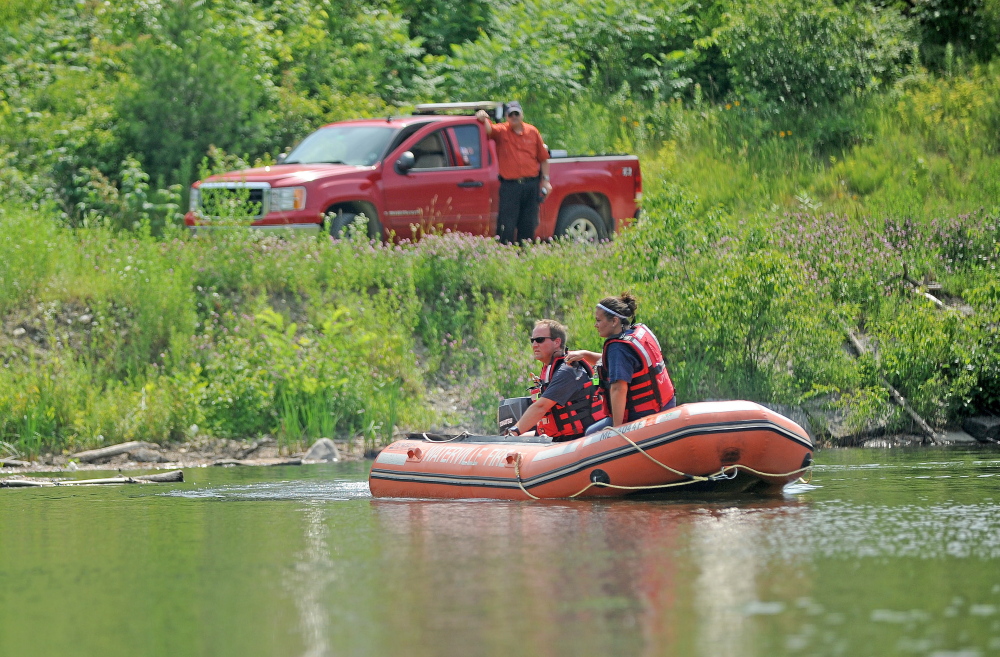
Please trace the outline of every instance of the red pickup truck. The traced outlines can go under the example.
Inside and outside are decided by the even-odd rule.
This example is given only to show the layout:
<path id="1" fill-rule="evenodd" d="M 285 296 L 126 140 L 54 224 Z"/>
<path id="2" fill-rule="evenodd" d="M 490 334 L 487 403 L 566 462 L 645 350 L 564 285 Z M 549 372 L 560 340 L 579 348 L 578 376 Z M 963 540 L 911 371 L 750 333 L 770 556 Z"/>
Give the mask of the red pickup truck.
<path id="1" fill-rule="evenodd" d="M 420 105 L 412 116 L 344 121 L 326 125 L 308 136 L 275 165 L 215 175 L 193 184 L 186 224 L 195 230 L 228 226 L 234 222 L 264 229 L 319 230 L 327 219 L 330 230 L 336 237 L 363 214 L 371 239 L 417 239 L 426 232 L 448 230 L 484 235 L 495 235 L 499 184 L 496 148 L 472 113 L 485 107 L 500 113 L 501 104 L 491 102 Z M 586 240 L 603 240 L 637 216 L 643 189 L 638 157 L 629 155 L 567 157 L 565 152 L 554 151 L 550 160 L 551 193 L 541 206 L 537 238 L 567 235 Z"/>

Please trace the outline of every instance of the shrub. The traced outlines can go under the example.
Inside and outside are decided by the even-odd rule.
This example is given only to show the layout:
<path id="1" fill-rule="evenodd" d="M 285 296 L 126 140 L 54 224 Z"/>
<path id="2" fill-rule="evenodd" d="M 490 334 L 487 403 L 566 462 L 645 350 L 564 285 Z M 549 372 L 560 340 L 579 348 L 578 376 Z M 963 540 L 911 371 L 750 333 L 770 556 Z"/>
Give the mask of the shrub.
<path id="1" fill-rule="evenodd" d="M 835 3 L 830 0 L 810 0 L 806 2 L 778 0 L 771 2 L 736 3 L 724 23 L 713 36 L 729 66 L 736 95 L 760 99 L 765 103 L 803 108 L 833 103 L 847 95 L 875 90 L 891 82 L 899 75 L 901 66 L 913 48 L 907 22 L 893 7 L 874 7 L 865 3 Z"/>

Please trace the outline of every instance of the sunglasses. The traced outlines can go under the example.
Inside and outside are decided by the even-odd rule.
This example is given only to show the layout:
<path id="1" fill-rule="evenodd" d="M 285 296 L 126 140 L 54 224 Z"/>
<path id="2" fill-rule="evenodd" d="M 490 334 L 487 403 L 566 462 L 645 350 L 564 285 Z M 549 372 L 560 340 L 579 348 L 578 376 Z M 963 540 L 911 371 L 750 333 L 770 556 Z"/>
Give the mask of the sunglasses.
<path id="1" fill-rule="evenodd" d="M 530 338 L 530 342 L 536 344 L 542 344 L 544 341 L 552 339 L 550 336 L 545 336 L 543 337 L 532 337 Z"/>

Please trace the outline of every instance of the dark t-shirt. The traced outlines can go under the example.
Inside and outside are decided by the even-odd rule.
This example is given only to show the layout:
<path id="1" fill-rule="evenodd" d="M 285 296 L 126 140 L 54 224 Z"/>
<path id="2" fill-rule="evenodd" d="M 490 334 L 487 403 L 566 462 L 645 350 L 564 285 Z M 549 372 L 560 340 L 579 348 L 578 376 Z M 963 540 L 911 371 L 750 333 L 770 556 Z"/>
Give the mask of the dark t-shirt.
<path id="1" fill-rule="evenodd" d="M 558 369 L 541 397 L 553 401 L 558 404 L 564 404 L 571 400 L 583 387 L 589 379 L 583 367 L 576 367 L 562 363 Z"/>
<path id="2" fill-rule="evenodd" d="M 627 344 L 620 342 L 614 342 L 608 345 L 607 354 L 608 384 L 618 381 L 624 381 L 630 383 L 633 376 L 642 369 L 643 365 L 637 352 Z M 659 412 L 655 410 L 646 410 L 648 411 L 630 412 L 628 419 L 632 421 Z M 664 409 L 670 405 L 669 400 L 664 405 Z"/>
<path id="3" fill-rule="evenodd" d="M 642 370 L 642 363 L 635 349 L 622 342 L 612 342 L 607 349 L 607 358 L 608 384 L 618 381 L 630 382 L 636 372 Z"/>

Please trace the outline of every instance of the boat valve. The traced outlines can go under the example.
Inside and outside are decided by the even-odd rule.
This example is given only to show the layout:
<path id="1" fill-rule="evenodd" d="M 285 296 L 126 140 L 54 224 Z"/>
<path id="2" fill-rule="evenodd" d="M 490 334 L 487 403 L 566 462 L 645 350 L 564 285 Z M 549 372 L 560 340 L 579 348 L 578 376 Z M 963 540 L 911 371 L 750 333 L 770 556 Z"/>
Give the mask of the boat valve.
<path id="1" fill-rule="evenodd" d="M 407 462 L 417 462 L 421 461 L 422 457 L 422 450 L 419 448 L 412 448 L 407 451 Z"/>

